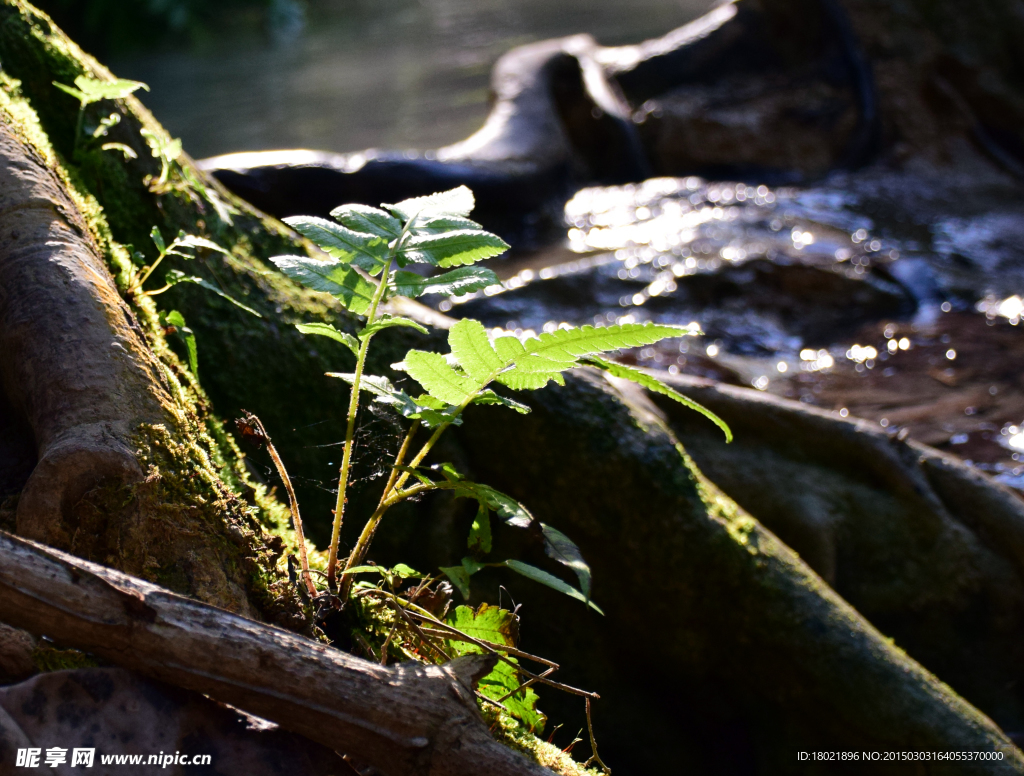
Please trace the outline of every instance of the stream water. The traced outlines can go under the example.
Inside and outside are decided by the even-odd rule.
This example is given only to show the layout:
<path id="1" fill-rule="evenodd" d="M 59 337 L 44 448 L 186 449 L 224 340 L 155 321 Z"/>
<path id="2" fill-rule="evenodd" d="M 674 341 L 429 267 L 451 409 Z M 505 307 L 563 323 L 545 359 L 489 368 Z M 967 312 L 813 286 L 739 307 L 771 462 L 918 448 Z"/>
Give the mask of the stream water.
<path id="1" fill-rule="evenodd" d="M 502 264 L 503 287 L 437 305 L 454 316 L 473 315 L 489 326 L 523 333 L 560 326 L 649 320 L 696 325 L 703 334 L 668 347 L 644 349 L 627 357 L 646 366 L 698 375 L 756 388 L 871 422 L 959 454 L 1013 487 L 1024 488 L 1024 331 L 1024 194 L 1019 184 L 983 164 L 967 147 L 958 166 L 938 173 L 926 168 L 834 174 L 821 184 L 777 190 L 755 183 L 660 178 L 632 186 L 582 190 L 565 206 L 565 241 Z M 486 117 L 488 72 L 496 58 L 515 44 L 585 31 L 607 44 L 632 42 L 663 33 L 701 14 L 713 4 L 707 0 L 642 0 L 632 3 L 524 0 L 442 0 L 362 2 L 314 2 L 303 34 L 277 46 L 265 40 L 226 40 L 216 51 L 164 53 L 112 63 L 118 75 L 146 81 L 153 88 L 145 102 L 196 157 L 235 151 L 296 147 L 343 151 L 365 148 L 434 147 L 459 140 L 474 131 Z"/>

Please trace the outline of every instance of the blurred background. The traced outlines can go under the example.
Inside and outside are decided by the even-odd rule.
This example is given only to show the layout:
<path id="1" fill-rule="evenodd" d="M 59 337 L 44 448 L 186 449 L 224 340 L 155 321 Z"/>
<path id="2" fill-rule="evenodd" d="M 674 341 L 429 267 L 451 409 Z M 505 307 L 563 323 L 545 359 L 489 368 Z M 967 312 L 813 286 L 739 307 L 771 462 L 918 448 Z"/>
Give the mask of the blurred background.
<path id="1" fill-rule="evenodd" d="M 607 46 L 658 36 L 701 15 L 717 3 L 713 0 L 562 0 L 327 0 L 141 0 L 127 4 L 119 0 L 42 0 L 38 5 L 89 52 L 97 56 L 119 76 L 149 83 L 146 105 L 195 159 L 235 151 L 293 148 L 351 151 L 367 148 L 430 148 L 456 142 L 480 127 L 487 113 L 489 72 L 498 57 L 516 45 L 585 31 Z"/>

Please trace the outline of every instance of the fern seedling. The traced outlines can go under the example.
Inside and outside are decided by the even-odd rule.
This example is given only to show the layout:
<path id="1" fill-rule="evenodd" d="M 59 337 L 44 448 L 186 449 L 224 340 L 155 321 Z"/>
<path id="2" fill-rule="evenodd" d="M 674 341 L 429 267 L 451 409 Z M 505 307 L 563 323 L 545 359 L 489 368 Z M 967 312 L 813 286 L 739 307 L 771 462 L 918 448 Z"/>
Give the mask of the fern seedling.
<path id="1" fill-rule="evenodd" d="M 492 336 L 478 320 L 461 319 L 449 330 L 447 354 L 412 349 L 395 368 L 405 372 L 425 390 L 417 397 L 397 389 L 386 377 L 364 374 L 368 351 L 375 334 L 388 327 L 404 326 L 426 331 L 417 321 L 382 313 L 382 305 L 391 297 L 416 297 L 428 294 L 461 295 L 499 283 L 493 271 L 472 265 L 505 252 L 509 245 L 468 218 L 475 204 L 471 190 L 463 187 L 378 208 L 346 204 L 332 211 L 333 220 L 297 216 L 284 221 L 329 255 L 324 259 L 295 256 L 277 256 L 271 260 L 288 276 L 309 288 L 331 294 L 342 306 L 366 321 L 354 336 L 325 323 L 297 325 L 302 333 L 328 337 L 346 346 L 357 357 L 353 374 L 328 373 L 351 384 L 345 438 L 329 552 L 327 586 L 343 603 L 348 600 L 355 570 L 363 568 L 370 545 L 383 517 L 392 506 L 421 493 L 444 490 L 476 501 L 480 507 L 468 540 L 470 553 L 459 566 L 441 569 L 468 598 L 469 577 L 486 566 L 503 566 L 591 605 L 591 572 L 577 546 L 561 532 L 536 520 L 522 504 L 488 486 L 467 481 L 447 463 L 426 469 L 423 463 L 446 429 L 462 422 L 462 413 L 470 404 L 492 404 L 528 414 L 530 408 L 493 390 L 495 384 L 516 391 L 536 390 L 552 382 L 564 386 L 564 372 L 583 367 L 597 367 L 671 397 L 709 417 L 731 436 L 726 425 L 711 413 L 644 372 L 604 360 L 600 355 L 694 333 L 685 327 L 647 323 L 632 323 L 603 327 L 566 328 L 521 340 L 512 335 Z M 356 417 L 363 392 L 373 401 L 389 405 L 411 422 L 379 502 L 339 573 L 338 543 L 347 500 Z M 513 559 L 493 563 L 480 560 L 490 551 L 490 521 L 492 513 L 510 526 L 539 531 L 548 556 L 576 573 L 579 589 L 548 572 Z M 420 427 L 432 432 L 413 455 L 413 440 Z M 414 263 L 439 272 L 427 277 L 405 269 Z"/>
<path id="2" fill-rule="evenodd" d="M 142 288 L 164 259 L 171 255 L 189 260 L 195 259 L 197 250 L 207 250 L 230 256 L 229 252 L 211 240 L 180 232 L 171 243 L 167 244 L 158 227 L 154 226 L 150 234 L 158 253 L 153 263 L 143 268 L 126 293 L 133 297 L 154 296 L 164 293 L 179 283 L 187 283 L 197 285 L 225 299 L 234 305 L 257 317 L 262 317 L 261 314 L 230 296 L 213 284 L 199 277 L 187 274 L 179 270 L 171 269 L 165 276 L 165 285 L 157 289 L 147 291 Z"/>
<path id="3" fill-rule="evenodd" d="M 86 108 L 90 105 L 105 100 L 120 100 L 140 89 L 149 90 L 148 86 L 141 82 L 122 79 L 104 81 L 81 75 L 76 78 L 74 87 L 54 81 L 55 87 L 77 99 L 80 105 L 77 118 L 74 140 L 73 155 L 77 158 L 83 133 L 83 127 Z M 102 120 L 90 136 L 93 140 L 105 137 L 109 129 L 120 121 L 120 114 L 114 113 Z M 135 158 L 135 151 L 122 143 L 106 143 L 101 146 L 102 150 L 118 150 L 127 158 Z"/>

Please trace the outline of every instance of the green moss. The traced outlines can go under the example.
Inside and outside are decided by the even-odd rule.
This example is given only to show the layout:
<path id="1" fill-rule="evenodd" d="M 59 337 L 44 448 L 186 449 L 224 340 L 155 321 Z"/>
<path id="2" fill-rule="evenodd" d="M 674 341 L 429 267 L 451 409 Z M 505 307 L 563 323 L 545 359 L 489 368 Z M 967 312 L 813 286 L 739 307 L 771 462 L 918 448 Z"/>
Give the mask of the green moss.
<path id="1" fill-rule="evenodd" d="M 495 739 L 512 749 L 520 752 L 539 764 L 550 769 L 561 776 L 603 776 L 603 772 L 596 768 L 587 768 L 557 747 L 540 739 L 529 731 L 522 723 L 509 715 L 489 705 L 482 705 L 482 713 Z M 581 743 L 576 746 L 586 749 L 588 745 Z"/>
<path id="2" fill-rule="evenodd" d="M 40 641 L 34 648 L 31 655 L 33 663 L 40 672 L 49 672 L 85 668 L 98 667 L 99 663 L 90 655 L 75 649 L 62 649 Z"/>

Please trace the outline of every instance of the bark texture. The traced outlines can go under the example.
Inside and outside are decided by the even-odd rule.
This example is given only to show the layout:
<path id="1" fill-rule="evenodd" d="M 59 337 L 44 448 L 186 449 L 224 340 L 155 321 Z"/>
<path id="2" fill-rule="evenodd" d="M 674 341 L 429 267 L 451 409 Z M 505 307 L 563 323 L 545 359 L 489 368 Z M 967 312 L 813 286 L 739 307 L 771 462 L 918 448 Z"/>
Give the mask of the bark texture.
<path id="1" fill-rule="evenodd" d="M 146 582 L 7 535 L 0 535 L 0 619 L 39 634 L 46 634 L 148 676 L 194 690 L 243 709 L 371 765 L 389 776 L 541 776 L 552 773 L 499 744 L 491 737 L 479 713 L 473 693 L 476 681 L 492 669 L 494 657 L 467 656 L 441 667 L 407 663 L 385 668 L 310 640 L 174 594 Z"/>

